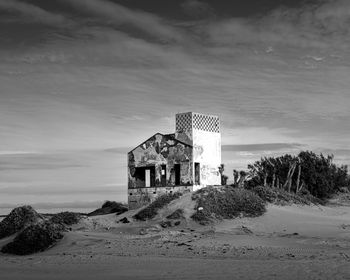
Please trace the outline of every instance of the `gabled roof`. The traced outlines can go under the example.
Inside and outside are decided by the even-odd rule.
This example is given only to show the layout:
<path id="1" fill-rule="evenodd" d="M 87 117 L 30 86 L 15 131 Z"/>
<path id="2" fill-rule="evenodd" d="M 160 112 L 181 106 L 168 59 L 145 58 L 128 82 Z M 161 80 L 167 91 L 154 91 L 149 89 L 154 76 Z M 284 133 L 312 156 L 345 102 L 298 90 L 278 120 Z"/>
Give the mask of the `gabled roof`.
<path id="1" fill-rule="evenodd" d="M 151 139 L 152 138 L 156 136 L 156 135 L 160 135 L 164 137 L 165 136 L 169 136 L 169 138 L 173 138 L 168 140 L 173 140 L 178 142 L 186 146 L 193 147 L 193 146 L 182 141 L 175 138 L 175 133 L 169 134 L 164 134 L 157 132 L 159 133 L 156 133 L 140 144 L 138 145 L 128 152 L 129 153 L 133 152 L 135 149 L 141 146 Z"/>

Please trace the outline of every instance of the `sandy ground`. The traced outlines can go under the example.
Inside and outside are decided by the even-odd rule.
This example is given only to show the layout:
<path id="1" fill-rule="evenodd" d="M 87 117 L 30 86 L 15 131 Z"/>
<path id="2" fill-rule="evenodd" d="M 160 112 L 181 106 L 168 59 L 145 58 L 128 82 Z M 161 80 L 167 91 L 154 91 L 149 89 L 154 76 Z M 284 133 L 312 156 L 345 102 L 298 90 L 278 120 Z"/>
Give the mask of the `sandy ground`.
<path id="1" fill-rule="evenodd" d="M 163 229 L 158 224 L 168 214 L 180 207 L 193 210 L 189 197 L 180 201 L 174 202 L 152 222 L 133 222 L 129 224 L 118 223 L 119 219 L 125 216 L 130 218 L 134 213 L 130 211 L 118 217 L 113 214 L 84 219 L 69 232 L 59 244 L 43 253 L 23 257 L 4 255 L 0 255 L 0 280 L 10 279 L 350 279 L 350 207 L 345 205 L 329 206 L 281 206 L 269 205 L 267 213 L 258 218 L 241 218 L 221 221 L 212 226 L 200 226 L 188 219 L 182 219 L 180 226 Z M 0 240 L 0 246 L 12 239 Z M 191 214 L 189 210 L 185 215 L 187 217 Z"/>

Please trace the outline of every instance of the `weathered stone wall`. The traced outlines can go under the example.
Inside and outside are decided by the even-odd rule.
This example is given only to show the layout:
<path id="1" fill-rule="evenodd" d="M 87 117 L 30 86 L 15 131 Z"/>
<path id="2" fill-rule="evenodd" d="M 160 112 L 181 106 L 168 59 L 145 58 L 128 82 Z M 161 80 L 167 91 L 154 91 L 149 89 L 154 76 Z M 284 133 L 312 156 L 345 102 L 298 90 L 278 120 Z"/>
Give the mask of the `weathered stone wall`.
<path id="1" fill-rule="evenodd" d="M 181 164 L 180 177 L 180 185 L 193 185 L 193 174 L 192 167 L 193 163 L 192 158 L 193 158 L 192 147 L 174 138 L 174 135 L 163 135 L 158 133 L 133 150 L 128 155 L 128 188 L 131 189 L 140 187 L 136 179 L 136 168 L 143 167 L 155 166 L 155 187 L 162 187 L 162 165 L 166 165 L 166 186 L 175 186 L 175 164 Z"/>
<path id="2" fill-rule="evenodd" d="M 128 196 L 130 209 L 135 209 L 151 202 L 158 196 L 166 192 L 185 191 L 192 191 L 208 185 L 221 185 L 221 177 L 219 171 L 219 167 L 221 163 L 221 145 L 220 122 L 218 116 L 212 116 L 190 112 L 176 115 L 176 132 L 173 134 L 165 135 L 158 133 L 128 153 Z M 197 170 L 199 169 L 199 183 L 195 184 L 195 163 L 199 163 Z M 150 181 L 147 175 L 147 184 L 150 187 L 146 187 L 145 169 L 149 169 Z M 176 183 L 176 172 L 181 175 Z M 164 176 L 162 173 L 164 166 L 166 166 Z M 181 164 L 177 172 L 177 164 Z"/>

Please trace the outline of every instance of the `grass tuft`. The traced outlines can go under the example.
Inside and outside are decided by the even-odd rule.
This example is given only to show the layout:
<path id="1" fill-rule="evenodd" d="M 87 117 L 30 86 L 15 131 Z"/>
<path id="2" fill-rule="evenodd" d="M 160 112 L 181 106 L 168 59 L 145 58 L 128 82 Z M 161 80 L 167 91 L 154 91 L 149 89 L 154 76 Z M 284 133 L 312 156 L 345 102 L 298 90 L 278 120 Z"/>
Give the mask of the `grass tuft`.
<path id="1" fill-rule="evenodd" d="M 52 246 L 59 240 L 63 238 L 62 230 L 64 230 L 64 226 L 59 224 L 55 224 L 49 221 L 45 221 L 35 224 L 31 225 L 27 227 L 16 236 L 13 241 L 5 245 L 1 250 L 2 253 L 12 254 L 19 255 L 26 255 L 42 251 Z"/>
<path id="2" fill-rule="evenodd" d="M 128 207 L 125 204 L 113 201 L 105 201 L 101 207 L 88 214 L 88 216 L 104 215 L 114 213 L 116 213 L 116 215 L 119 215 L 127 211 L 128 211 Z"/>
<path id="3" fill-rule="evenodd" d="M 306 190 L 302 192 L 297 194 L 288 192 L 285 190 L 277 188 L 265 187 L 261 186 L 257 186 L 251 190 L 258 195 L 261 199 L 269 203 L 273 203 L 278 205 L 297 204 L 305 205 L 316 204 L 323 204 L 323 201 L 313 196 Z"/>
<path id="4" fill-rule="evenodd" d="M 179 193 L 174 193 L 172 194 L 165 194 L 160 196 L 156 198 L 157 199 L 141 210 L 136 214 L 133 216 L 136 220 L 145 221 L 153 218 L 158 214 L 158 210 L 159 210 L 170 203 L 172 201 L 178 198 L 183 194 Z"/>
<path id="5" fill-rule="evenodd" d="M 239 189 L 230 187 L 217 188 L 209 187 L 201 189 L 192 195 L 192 199 L 197 201 L 196 208 L 198 211 L 191 216 L 192 219 L 203 224 L 210 222 L 212 218 L 227 219 L 231 219 L 239 216 L 256 217 L 262 215 L 266 210 L 265 203 L 258 195 L 251 191 L 246 189 Z"/>
<path id="6" fill-rule="evenodd" d="M 69 226 L 78 223 L 81 218 L 81 215 L 77 213 L 71 212 L 63 212 L 55 214 L 50 218 L 50 220 L 49 221 L 56 224 L 66 225 Z"/>

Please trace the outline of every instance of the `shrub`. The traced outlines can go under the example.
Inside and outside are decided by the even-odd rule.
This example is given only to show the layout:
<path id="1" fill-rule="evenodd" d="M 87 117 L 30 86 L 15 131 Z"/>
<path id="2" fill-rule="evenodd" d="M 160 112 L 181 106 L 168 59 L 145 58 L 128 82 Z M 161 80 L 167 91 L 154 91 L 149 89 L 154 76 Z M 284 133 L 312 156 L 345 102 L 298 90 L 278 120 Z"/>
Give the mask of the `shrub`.
<path id="1" fill-rule="evenodd" d="M 113 201 L 105 201 L 102 206 L 102 207 L 88 214 L 88 216 L 104 215 L 108 214 L 115 213 L 118 215 L 128 211 L 128 207 L 125 205 L 121 203 Z"/>
<path id="2" fill-rule="evenodd" d="M 77 213 L 71 212 L 63 212 L 55 214 L 49 220 L 53 223 L 64 225 L 72 225 L 78 223 L 81 218 L 81 215 Z"/>
<path id="3" fill-rule="evenodd" d="M 30 206 L 21 206 L 23 207 L 18 207 L 13 209 L 0 223 L 0 239 L 11 235 L 21 230 L 29 225 L 36 223 L 41 220 L 44 219 Z"/>
<path id="4" fill-rule="evenodd" d="M 202 210 L 203 211 L 198 211 L 194 213 L 191 217 L 192 219 L 202 225 L 207 225 L 211 221 L 210 217 L 211 215 L 207 213 Z"/>
<path id="5" fill-rule="evenodd" d="M 277 192 L 271 188 L 260 186 L 258 186 L 252 189 L 261 199 L 262 199 L 267 202 L 271 203 L 275 202 L 278 196 Z"/>
<path id="6" fill-rule="evenodd" d="M 64 226 L 47 221 L 45 221 L 27 227 L 21 232 L 17 235 L 13 241 L 5 245 L 1 250 L 2 253 L 6 253 L 20 255 L 25 255 L 34 253 L 42 251 L 50 247 L 63 237 L 61 232 L 64 230 Z"/>
<path id="7" fill-rule="evenodd" d="M 196 208 L 199 209 L 191 218 L 198 221 L 205 221 L 210 220 L 211 217 L 231 219 L 241 215 L 251 217 L 261 216 L 266 210 L 264 201 L 252 191 L 245 189 L 237 189 L 230 187 L 226 187 L 218 189 L 210 187 L 206 187 L 193 194 L 193 199 L 197 201 Z"/>
<path id="8" fill-rule="evenodd" d="M 182 209 L 178 209 L 176 210 L 171 214 L 166 217 L 168 219 L 180 219 L 184 217 L 183 215 L 184 211 Z"/>
<path id="9" fill-rule="evenodd" d="M 259 186 L 268 186 L 280 188 L 284 187 L 289 192 L 299 193 L 301 189 L 306 189 L 313 196 L 322 200 L 328 198 L 342 187 L 350 188 L 350 178 L 348 174 L 348 168 L 344 165 L 339 167 L 334 164 L 332 155 L 325 156 L 322 154 L 318 155 L 310 151 L 302 151 L 296 157 L 288 154 L 276 158 L 272 157 L 264 158 L 248 166 L 248 174 L 251 179 L 244 184 L 248 188 L 253 188 Z"/>
<path id="10" fill-rule="evenodd" d="M 307 195 L 300 194 L 290 193 L 282 189 L 267 187 L 259 186 L 252 189 L 252 191 L 256 193 L 259 197 L 265 201 L 270 203 L 281 204 L 295 203 L 296 204 L 304 204 L 309 205 L 310 203 L 314 203 L 316 200 L 309 192 L 307 197 Z"/>
<path id="11" fill-rule="evenodd" d="M 133 216 L 136 220 L 140 220 L 143 221 L 154 218 L 158 213 L 158 210 L 162 208 L 168 204 L 172 201 L 178 198 L 183 194 L 179 193 L 175 193 L 173 194 L 165 194 L 158 197 L 150 204 Z"/>

